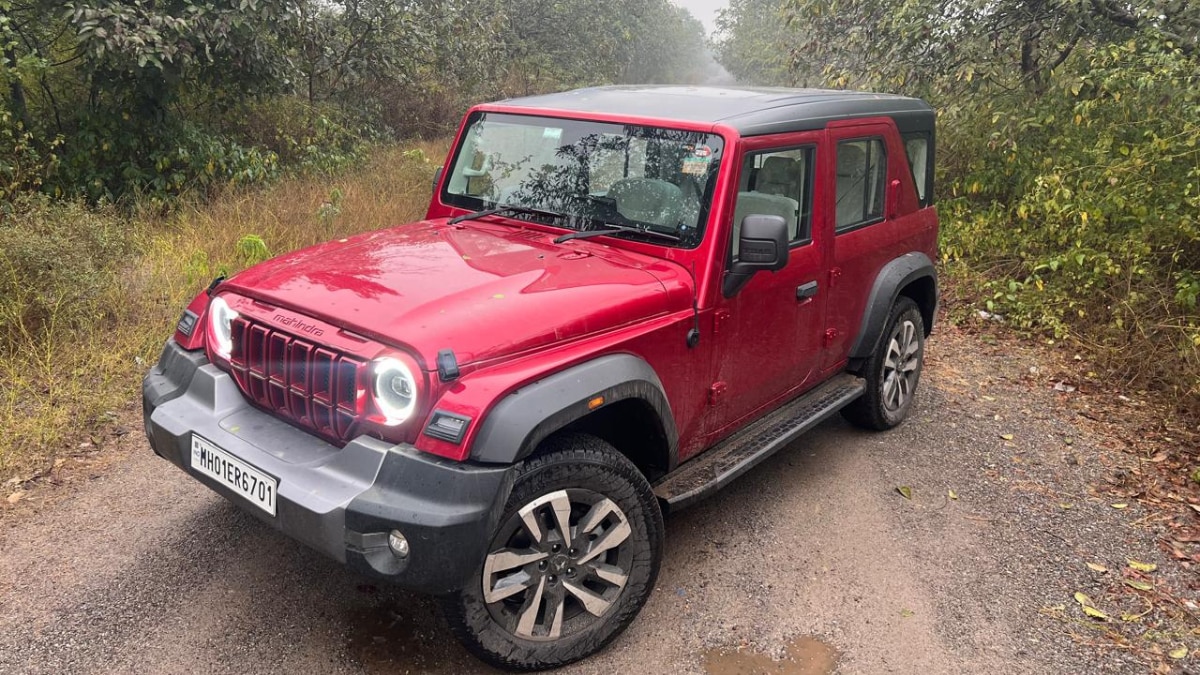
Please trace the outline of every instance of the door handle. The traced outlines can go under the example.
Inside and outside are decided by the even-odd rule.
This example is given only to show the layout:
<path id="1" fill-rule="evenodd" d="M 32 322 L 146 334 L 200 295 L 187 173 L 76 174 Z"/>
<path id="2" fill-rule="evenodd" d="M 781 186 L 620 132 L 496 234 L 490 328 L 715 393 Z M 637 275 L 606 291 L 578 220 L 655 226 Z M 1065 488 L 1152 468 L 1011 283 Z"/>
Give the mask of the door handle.
<path id="1" fill-rule="evenodd" d="M 814 297 L 818 290 L 818 281 L 811 281 L 796 288 L 796 299 L 801 301 L 810 299 Z"/>

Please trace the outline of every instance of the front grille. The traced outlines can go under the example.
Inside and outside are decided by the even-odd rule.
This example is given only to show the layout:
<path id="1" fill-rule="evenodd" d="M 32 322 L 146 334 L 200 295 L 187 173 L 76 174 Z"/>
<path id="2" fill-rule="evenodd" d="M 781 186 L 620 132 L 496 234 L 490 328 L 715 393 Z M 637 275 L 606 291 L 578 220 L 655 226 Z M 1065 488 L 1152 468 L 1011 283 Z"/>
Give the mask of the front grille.
<path id="1" fill-rule="evenodd" d="M 243 394 L 257 406 L 332 441 L 343 443 L 351 439 L 363 411 L 367 374 L 366 362 L 240 316 L 232 322 L 233 344 L 230 362 L 233 375 Z"/>

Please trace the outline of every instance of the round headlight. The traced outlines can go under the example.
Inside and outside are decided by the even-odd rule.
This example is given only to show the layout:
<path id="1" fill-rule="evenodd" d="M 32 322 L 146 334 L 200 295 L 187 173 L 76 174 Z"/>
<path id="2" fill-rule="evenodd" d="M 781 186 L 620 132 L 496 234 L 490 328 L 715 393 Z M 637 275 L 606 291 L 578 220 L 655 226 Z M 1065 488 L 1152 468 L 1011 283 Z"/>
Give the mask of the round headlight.
<path id="1" fill-rule="evenodd" d="M 213 348 L 218 355 L 229 360 L 232 350 L 232 321 L 240 315 L 228 305 L 224 299 L 218 297 L 211 300 L 209 307 L 211 334 L 214 340 Z"/>
<path id="2" fill-rule="evenodd" d="M 413 374 L 407 365 L 398 359 L 386 358 L 374 362 L 374 396 L 376 404 L 388 425 L 397 425 L 406 421 L 414 414 L 417 404 L 417 384 Z"/>

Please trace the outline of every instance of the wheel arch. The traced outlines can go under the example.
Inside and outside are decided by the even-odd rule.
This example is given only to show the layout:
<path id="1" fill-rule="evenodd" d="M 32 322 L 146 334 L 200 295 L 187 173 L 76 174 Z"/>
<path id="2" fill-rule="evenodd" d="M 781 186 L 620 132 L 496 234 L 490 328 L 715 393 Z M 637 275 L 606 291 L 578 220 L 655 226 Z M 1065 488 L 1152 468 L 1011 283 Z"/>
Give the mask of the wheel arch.
<path id="1" fill-rule="evenodd" d="M 911 298 L 917 305 L 922 315 L 925 337 L 931 333 L 938 305 L 937 275 L 932 261 L 924 253 L 910 252 L 891 261 L 881 269 L 872 286 L 860 325 L 860 329 L 849 355 L 852 370 L 860 366 L 876 349 L 887 322 L 888 315 L 897 299 L 902 296 Z"/>
<path id="2" fill-rule="evenodd" d="M 593 434 L 611 444 L 637 466 L 650 480 L 672 469 L 677 461 L 678 434 L 665 392 L 656 373 L 646 361 L 632 354 L 610 354 L 570 367 L 523 386 L 509 393 L 493 407 L 484 420 L 470 453 L 471 460 L 487 463 L 513 463 L 529 457 L 548 438 L 563 431 Z M 604 402 L 595 406 L 597 397 Z"/>

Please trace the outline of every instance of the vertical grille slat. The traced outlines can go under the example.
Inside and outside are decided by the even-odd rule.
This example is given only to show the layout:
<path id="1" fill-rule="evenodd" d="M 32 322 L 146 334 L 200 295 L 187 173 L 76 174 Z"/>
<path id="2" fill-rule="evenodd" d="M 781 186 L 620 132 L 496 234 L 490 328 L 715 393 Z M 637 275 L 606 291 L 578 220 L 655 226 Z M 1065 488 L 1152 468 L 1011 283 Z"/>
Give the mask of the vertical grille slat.
<path id="1" fill-rule="evenodd" d="M 321 346 L 302 337 L 292 335 L 243 316 L 234 320 L 231 362 L 234 378 L 243 394 L 254 404 L 296 425 L 339 443 L 349 440 L 358 425 L 361 413 L 358 398 L 359 382 L 365 380 L 366 362 Z"/>

